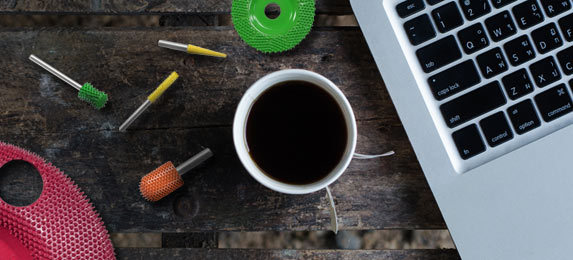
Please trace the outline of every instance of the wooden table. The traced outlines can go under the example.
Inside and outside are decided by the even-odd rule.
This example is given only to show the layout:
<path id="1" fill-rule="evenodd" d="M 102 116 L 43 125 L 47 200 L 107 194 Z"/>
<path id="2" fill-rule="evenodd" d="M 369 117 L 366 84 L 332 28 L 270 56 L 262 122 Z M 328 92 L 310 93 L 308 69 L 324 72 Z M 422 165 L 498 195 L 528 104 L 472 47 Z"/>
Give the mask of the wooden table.
<path id="1" fill-rule="evenodd" d="M 303 259 L 459 259 L 456 250 L 288 250 L 216 249 L 216 231 L 278 231 L 327 230 L 329 225 L 329 214 L 324 191 L 303 195 L 287 195 L 274 192 L 257 183 L 242 167 L 234 150 L 231 133 L 234 111 L 245 90 L 259 78 L 273 71 L 290 68 L 300 68 L 315 71 L 330 79 L 341 88 L 354 108 L 359 132 L 357 152 L 374 153 L 395 150 L 397 155 L 381 159 L 353 161 L 344 175 L 331 186 L 342 230 L 400 229 L 445 229 L 445 225 L 359 28 L 315 27 L 301 44 L 291 51 L 280 54 L 265 55 L 246 45 L 232 28 L 219 26 L 179 27 L 118 28 L 0 28 L 0 140 L 31 150 L 53 163 L 73 179 L 92 201 L 110 232 L 161 232 L 165 247 L 181 245 L 169 241 L 181 238 L 205 240 L 206 243 L 189 243 L 203 248 L 116 248 L 118 259 L 169 259 L 180 258 L 205 259 L 268 259 L 272 258 Z M 0 12 L 9 15 L 21 14 L 198 15 L 205 17 L 230 14 L 231 1 L 149 0 L 110 1 L 106 0 L 62 2 L 55 0 L 31 1 L 0 0 Z M 185 176 L 185 186 L 159 203 L 148 203 L 139 195 L 138 182 L 143 175 L 166 161 L 181 162 L 207 146 L 216 155 L 200 168 Z M 30 54 L 36 55 L 80 82 L 88 81 L 110 95 L 110 101 L 103 110 L 97 111 L 77 99 L 75 90 L 28 60 Z M 148 94 L 174 69 L 181 75 L 177 83 L 125 133 L 118 133 L 118 127 L 145 99 Z M 230 54 L 227 60 L 195 56 L 156 47 L 159 39 L 190 43 Z M 352 10 L 346 0 L 317 0 L 317 14 L 351 14 Z"/>

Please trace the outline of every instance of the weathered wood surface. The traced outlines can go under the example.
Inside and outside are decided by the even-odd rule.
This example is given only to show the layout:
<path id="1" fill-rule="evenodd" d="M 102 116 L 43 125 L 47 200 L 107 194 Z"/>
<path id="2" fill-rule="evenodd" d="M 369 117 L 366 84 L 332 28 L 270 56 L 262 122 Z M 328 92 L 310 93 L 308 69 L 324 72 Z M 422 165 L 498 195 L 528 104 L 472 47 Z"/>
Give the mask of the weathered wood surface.
<path id="1" fill-rule="evenodd" d="M 243 249 L 156 249 L 150 248 L 146 249 L 136 248 L 117 248 L 116 253 L 119 260 L 188 259 L 234 260 L 251 259 L 279 259 L 292 260 L 296 259 L 315 260 L 329 260 L 333 259 L 340 260 L 372 259 L 375 260 L 459 260 L 460 258 L 456 250 L 351 250 L 301 250 L 285 249 L 281 250 Z"/>
<path id="2" fill-rule="evenodd" d="M 161 247 L 164 248 L 218 248 L 218 234 L 215 232 L 193 232 L 191 233 L 162 233 Z"/>
<path id="3" fill-rule="evenodd" d="M 128 0 L 124 1 L 102 0 L 78 0 L 72 1 L 50 0 L 0 0 L 0 13 L 30 13 L 75 14 L 182 14 L 196 14 L 200 13 L 215 14 L 225 14 L 230 13 L 232 0 L 217 1 L 209 0 Z M 316 9 L 317 13 L 339 14 L 352 14 L 349 0 L 316 0 Z"/>
<path id="4" fill-rule="evenodd" d="M 37 169 L 32 164 L 18 160 L 14 160 L 3 165 L 0 169 L 0 197 L 4 201 L 15 206 L 28 206 L 38 199 L 42 191 L 43 186 L 42 179 Z M 24 194 L 22 190 L 27 190 Z"/>
<path id="5" fill-rule="evenodd" d="M 396 155 L 381 159 L 353 161 L 344 175 L 331 186 L 336 202 L 341 229 L 422 229 L 445 228 L 441 215 L 415 157 L 361 33 L 358 29 L 334 30 L 315 30 L 294 50 L 282 54 L 264 55 L 247 46 L 231 28 L 207 28 L 199 29 L 160 28 L 156 29 L 121 29 L 89 30 L 57 29 L 24 31 L 0 30 L 0 140 L 18 145 L 39 154 L 68 174 L 93 201 L 111 232 L 178 232 L 232 230 L 321 230 L 329 227 L 327 202 L 323 191 L 307 195 L 286 195 L 271 191 L 256 182 L 241 166 L 232 145 L 231 126 L 235 108 L 246 89 L 259 78 L 273 71 L 290 68 L 303 68 L 321 73 L 338 85 L 347 96 L 355 111 L 359 132 L 357 153 L 378 153 L 395 149 Z M 186 186 L 158 203 L 148 203 L 141 198 L 138 191 L 139 180 L 143 175 L 170 159 L 177 165 L 205 147 L 210 147 L 216 155 L 202 166 L 184 177 Z M 89 81 L 110 95 L 110 103 L 99 112 L 77 98 L 75 90 L 28 60 L 32 53 L 54 66 L 81 83 Z M 145 99 L 148 94 L 174 69 L 182 76 L 170 89 L 133 124 L 128 133 L 118 133 L 117 128 Z M 156 44 L 158 39 L 187 42 L 230 54 L 227 59 L 188 55 L 184 53 L 158 48 Z"/>

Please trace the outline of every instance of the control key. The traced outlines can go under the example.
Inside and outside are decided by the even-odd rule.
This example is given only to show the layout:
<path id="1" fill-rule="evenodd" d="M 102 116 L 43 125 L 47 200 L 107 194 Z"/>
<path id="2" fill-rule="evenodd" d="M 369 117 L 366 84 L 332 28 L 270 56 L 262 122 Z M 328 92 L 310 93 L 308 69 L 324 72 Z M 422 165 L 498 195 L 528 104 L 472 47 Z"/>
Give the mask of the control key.
<path id="1" fill-rule="evenodd" d="M 484 119 L 479 122 L 481 128 L 488 143 L 492 148 L 507 141 L 513 138 L 513 135 L 508 123 L 503 112 L 500 111 Z"/>

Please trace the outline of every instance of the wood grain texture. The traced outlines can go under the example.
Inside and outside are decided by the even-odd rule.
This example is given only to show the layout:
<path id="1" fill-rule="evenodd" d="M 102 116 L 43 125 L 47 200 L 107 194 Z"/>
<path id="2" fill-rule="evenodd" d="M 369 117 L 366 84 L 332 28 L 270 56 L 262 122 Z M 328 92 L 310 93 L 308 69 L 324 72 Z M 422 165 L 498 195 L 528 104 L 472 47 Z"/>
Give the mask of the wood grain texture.
<path id="1" fill-rule="evenodd" d="M 226 14 L 230 13 L 232 0 L 219 1 L 205 0 L 127 0 L 123 1 L 107 0 L 76 0 L 72 1 L 50 0 L 0 0 L 0 13 L 40 13 L 63 14 Z M 349 0 L 316 0 L 316 9 L 317 13 L 331 14 L 352 14 Z"/>
<path id="2" fill-rule="evenodd" d="M 117 248 L 116 254 L 119 260 L 188 259 L 234 260 L 249 259 L 277 259 L 292 260 L 296 259 L 315 260 L 324 260 L 328 259 L 343 260 L 370 259 L 377 260 L 459 260 L 460 258 L 456 250 L 354 250 L 291 250 L 293 249 L 279 250 L 245 249 L 158 249 L 124 248 Z"/>
<path id="3" fill-rule="evenodd" d="M 358 29 L 315 30 L 294 50 L 280 54 L 264 55 L 247 46 L 232 29 L 219 27 L 196 29 L 183 28 L 82 30 L 58 29 L 25 31 L 15 30 L 0 30 L 0 87 L 0 140 L 18 145 L 39 154 L 68 174 L 93 201 L 111 232 L 179 232 L 233 230 L 323 230 L 329 227 L 329 214 L 324 190 L 306 195 L 287 195 L 274 192 L 257 183 L 241 166 L 233 147 L 231 129 L 234 111 L 244 91 L 261 76 L 280 69 L 301 68 L 315 71 L 327 77 L 340 87 L 353 107 L 358 123 L 358 153 L 378 153 L 395 149 L 395 156 L 373 160 L 354 160 L 341 178 L 331 186 L 338 212 L 341 229 L 422 229 L 445 228 L 443 220 L 415 157 L 361 33 Z M 170 159 L 177 165 L 205 147 L 211 148 L 215 156 L 199 168 L 184 176 L 185 186 L 158 203 L 148 203 L 139 196 L 138 185 L 141 177 Z M 77 99 L 75 90 L 28 60 L 32 53 L 81 83 L 89 81 L 110 95 L 109 104 L 99 112 Z M 117 128 L 145 99 L 148 94 L 174 69 L 181 75 L 180 79 L 134 123 L 127 133 L 118 133 Z M 197 56 L 159 48 L 155 45 L 159 39 L 187 42 L 229 54 L 227 59 Z"/>
<path id="4" fill-rule="evenodd" d="M 192 232 L 190 233 L 162 233 L 161 247 L 164 248 L 218 248 L 218 237 L 216 232 Z"/>
<path id="5" fill-rule="evenodd" d="M 27 162 L 19 160 L 14 160 L 4 165 L 0 168 L 0 197 L 4 201 L 15 206 L 29 206 L 39 198 L 43 188 L 42 178 L 36 168 L 31 164 Z M 26 192 L 22 194 L 21 190 L 26 190 Z"/>

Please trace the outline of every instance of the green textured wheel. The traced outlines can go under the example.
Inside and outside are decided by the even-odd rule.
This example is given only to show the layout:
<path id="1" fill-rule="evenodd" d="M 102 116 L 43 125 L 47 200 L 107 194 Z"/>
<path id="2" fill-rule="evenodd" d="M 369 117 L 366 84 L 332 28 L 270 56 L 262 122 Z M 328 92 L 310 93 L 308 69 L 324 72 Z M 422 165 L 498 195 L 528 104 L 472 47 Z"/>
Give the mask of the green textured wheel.
<path id="1" fill-rule="evenodd" d="M 232 5 L 232 19 L 235 29 L 243 40 L 248 44 L 261 52 L 268 53 L 281 52 L 291 49 L 301 42 L 310 31 L 313 24 L 315 12 L 315 4 L 314 0 L 233 0 Z M 269 5 L 275 3 L 280 9 L 280 14 L 275 18 L 269 18 L 265 13 L 265 8 Z"/>
<path id="2" fill-rule="evenodd" d="M 85 83 L 80 89 L 78 93 L 78 98 L 89 103 L 95 108 L 99 110 L 99 109 L 103 108 L 108 100 L 108 98 L 107 94 L 95 88 L 89 83 Z"/>

